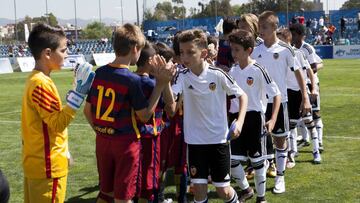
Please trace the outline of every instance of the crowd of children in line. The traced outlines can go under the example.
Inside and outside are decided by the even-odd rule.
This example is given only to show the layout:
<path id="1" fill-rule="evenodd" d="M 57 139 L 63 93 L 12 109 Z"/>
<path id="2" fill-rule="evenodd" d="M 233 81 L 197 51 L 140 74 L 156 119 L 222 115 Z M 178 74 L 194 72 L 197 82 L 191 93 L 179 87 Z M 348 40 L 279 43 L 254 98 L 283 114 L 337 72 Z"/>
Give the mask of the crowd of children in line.
<path id="1" fill-rule="evenodd" d="M 287 28 L 278 29 L 279 20 L 274 12 L 266 11 L 258 17 L 252 14 L 243 14 L 238 20 L 224 19 L 223 35 L 219 40 L 198 29 L 179 31 L 175 36 L 171 48 L 164 44 L 148 42 L 137 25 L 125 24 L 114 31 L 113 47 L 116 57 L 114 61 L 93 71 L 90 64 L 79 65 L 75 70 L 74 89 L 68 92 L 66 105 L 62 105 L 56 87 L 50 77 L 51 72 L 60 68 L 67 54 L 65 33 L 61 30 L 44 24 L 37 25 L 30 34 L 29 47 L 36 62 L 34 70 L 28 78 L 23 98 L 22 121 L 24 183 L 24 202 L 63 202 L 65 198 L 69 156 L 67 127 L 85 100 L 84 115 L 96 134 L 96 156 L 100 190 L 96 202 L 170 202 L 164 196 L 166 170 L 174 167 L 177 196 L 177 202 L 187 202 L 187 184 L 190 177 L 194 202 L 204 203 L 209 201 L 207 196 L 209 180 L 213 184 L 219 197 L 228 203 L 245 202 L 255 194 L 248 182 L 249 178 L 255 177 L 256 202 L 265 202 L 266 177 L 275 177 L 275 186 L 272 191 L 276 194 L 285 193 L 285 169 L 295 167 L 295 158 L 298 154 L 297 127 L 302 129 L 301 145 L 309 145 L 310 137 L 313 145 L 313 160 L 315 164 L 321 163 L 320 153 L 323 149 L 320 109 L 318 70 L 321 61 L 312 46 L 304 42 L 306 31 L 303 25 L 296 23 Z M 242 190 L 236 191 L 230 184 L 232 178 Z M 128 68 L 135 64 L 137 68 L 134 73 Z"/>

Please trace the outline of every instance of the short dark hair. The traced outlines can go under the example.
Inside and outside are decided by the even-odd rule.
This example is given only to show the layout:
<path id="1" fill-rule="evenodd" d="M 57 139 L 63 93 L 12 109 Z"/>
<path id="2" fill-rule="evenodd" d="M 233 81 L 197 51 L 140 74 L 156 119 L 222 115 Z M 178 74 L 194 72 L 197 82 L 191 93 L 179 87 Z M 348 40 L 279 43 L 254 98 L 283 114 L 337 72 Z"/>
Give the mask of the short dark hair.
<path id="1" fill-rule="evenodd" d="M 152 43 L 148 41 L 146 41 L 145 44 L 144 48 L 141 51 L 140 56 L 136 64 L 139 68 L 140 67 L 144 66 L 149 59 L 151 57 L 155 55 L 156 53 L 156 51 Z"/>
<path id="2" fill-rule="evenodd" d="M 207 37 L 205 33 L 202 30 L 198 29 L 190 29 L 192 30 L 187 30 L 180 33 L 179 38 L 179 42 L 182 43 L 190 42 L 194 42 L 197 47 L 202 49 L 206 49 L 207 47 Z"/>
<path id="3" fill-rule="evenodd" d="M 173 40 L 173 44 L 172 47 L 176 56 L 179 56 L 180 55 L 179 40 L 179 35 L 180 35 L 182 31 L 178 31 L 174 36 Z"/>
<path id="4" fill-rule="evenodd" d="M 246 51 L 248 48 L 252 48 L 255 46 L 255 42 L 254 35 L 250 32 L 243 30 L 237 30 L 235 31 L 229 35 L 229 39 L 230 43 L 235 43 L 241 45 Z"/>
<path id="5" fill-rule="evenodd" d="M 292 38 L 292 34 L 290 30 L 287 28 L 281 28 L 276 31 L 277 36 L 281 36 L 287 40 L 286 43 L 291 42 Z"/>
<path id="6" fill-rule="evenodd" d="M 40 58 L 41 52 L 45 49 L 50 48 L 51 50 L 55 50 L 59 47 L 61 39 L 66 38 L 65 32 L 60 28 L 55 28 L 43 23 L 38 23 L 40 24 L 35 25 L 31 32 L 30 33 L 28 40 L 28 45 L 33 56 L 35 60 L 41 59 Z"/>
<path id="7" fill-rule="evenodd" d="M 223 22 L 223 34 L 225 34 L 225 35 L 230 33 L 235 29 L 237 28 L 236 21 L 235 19 L 229 18 L 225 18 Z"/>
<path id="8" fill-rule="evenodd" d="M 162 42 L 157 42 L 155 45 L 155 47 L 156 53 L 165 58 L 167 62 L 172 58 L 173 58 L 175 54 L 174 52 L 169 46 Z"/>
<path id="9" fill-rule="evenodd" d="M 299 35 L 303 36 L 307 33 L 306 32 L 304 25 L 303 25 L 299 23 L 294 23 L 296 24 L 291 24 L 289 28 L 289 29 L 293 34 L 293 32 Z"/>
<path id="10" fill-rule="evenodd" d="M 210 35 L 208 36 L 207 37 L 208 45 L 213 44 L 216 46 L 217 46 L 218 42 L 218 38 L 214 36 Z"/>

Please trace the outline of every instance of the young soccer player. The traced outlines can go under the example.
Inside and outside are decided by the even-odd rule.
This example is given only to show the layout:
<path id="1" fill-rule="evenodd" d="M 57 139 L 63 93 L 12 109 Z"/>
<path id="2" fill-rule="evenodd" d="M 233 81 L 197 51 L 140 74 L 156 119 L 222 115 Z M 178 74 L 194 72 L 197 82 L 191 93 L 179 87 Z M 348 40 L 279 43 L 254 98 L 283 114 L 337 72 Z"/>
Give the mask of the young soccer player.
<path id="1" fill-rule="evenodd" d="M 255 14 L 249 13 L 245 13 L 244 15 L 243 13 L 237 21 L 237 25 L 238 29 L 242 29 L 250 32 L 254 35 L 255 41 L 255 47 L 264 41 L 259 37 L 258 18 Z"/>
<path id="2" fill-rule="evenodd" d="M 66 100 L 66 105 L 63 106 L 57 89 L 50 76 L 51 72 L 60 70 L 67 55 L 67 40 L 63 30 L 49 26 L 45 24 L 39 24 L 34 27 L 29 36 L 28 44 L 35 61 L 35 66 L 33 70 L 26 81 L 22 104 L 22 141 L 23 145 L 22 154 L 22 162 L 24 173 L 24 202 L 34 203 L 51 202 L 64 202 L 65 198 L 68 169 L 68 138 L 67 127 L 73 119 L 77 111 L 80 107 L 90 87 L 94 76 L 91 64 L 79 65 L 75 72 L 75 89 L 69 91 Z"/>
<path id="3" fill-rule="evenodd" d="M 164 156 L 163 163 L 163 176 L 166 176 L 166 172 L 167 168 L 174 168 L 174 182 L 176 189 L 176 198 L 179 203 L 186 203 L 187 201 L 186 195 L 187 187 L 187 178 L 186 151 L 186 145 L 184 141 L 183 124 L 182 105 L 179 105 L 177 110 L 173 113 L 165 112 L 167 113 L 166 120 L 169 126 L 167 128 L 166 133 L 161 135 L 161 149 L 162 153 L 161 156 Z M 162 56 L 168 61 L 171 59 L 174 63 L 177 63 L 177 72 L 183 69 L 180 59 L 178 38 L 179 34 L 175 34 L 173 41 L 173 50 L 165 44 L 160 42 L 156 44 L 156 49 L 158 54 Z M 159 200 L 165 202 L 171 200 L 169 199 L 165 200 L 164 195 L 159 193 Z M 164 183 L 162 189 L 166 188 L 165 187 Z M 165 177 L 161 178 L 164 179 Z"/>
<path id="4" fill-rule="evenodd" d="M 285 192 L 285 181 L 284 176 L 287 158 L 287 151 L 288 149 L 286 140 L 289 133 L 289 128 L 287 106 L 287 87 L 286 80 L 288 71 L 293 71 L 296 76 L 296 79 L 300 87 L 302 95 L 302 101 L 301 110 L 302 114 L 305 114 L 311 110 L 311 108 L 306 90 L 306 86 L 303 77 L 301 73 L 294 64 L 295 62 L 295 57 L 293 49 L 288 45 L 277 38 L 276 32 L 279 22 L 277 15 L 271 11 L 264 11 L 259 17 L 259 29 L 260 37 L 265 41 L 255 48 L 252 54 L 252 58 L 259 62 L 259 64 L 263 65 L 279 87 L 281 94 L 281 104 L 277 119 L 272 134 L 276 150 L 275 151 L 277 174 L 275 178 L 275 185 L 273 192 L 277 194 Z M 269 120 L 272 113 L 272 100 L 269 98 L 266 114 L 267 121 Z"/>
<path id="5" fill-rule="evenodd" d="M 259 37 L 258 18 L 257 16 L 251 13 L 245 13 L 247 14 L 242 14 L 238 20 L 237 21 L 237 25 L 239 29 L 242 29 L 251 32 L 255 38 L 255 46 L 257 46 L 263 42 L 263 40 Z M 266 139 L 266 148 L 267 157 L 269 162 L 269 166 L 267 170 L 267 176 L 270 177 L 276 177 L 276 168 L 274 160 L 275 156 L 274 155 L 274 149 L 273 145 L 272 138 L 271 136 L 267 136 Z M 246 169 L 246 173 L 247 179 L 252 179 L 254 176 L 254 171 L 250 164 Z"/>
<path id="6" fill-rule="evenodd" d="M 100 187 L 100 191 L 97 202 L 111 202 L 113 198 L 117 202 L 130 202 L 135 195 L 140 151 L 139 132 L 135 130 L 135 115 L 145 124 L 153 115 L 162 91 L 172 78 L 173 70 L 172 68 L 162 66 L 157 69 L 151 70 L 156 79 L 156 84 L 148 101 L 145 97 L 141 88 L 141 77 L 129 70 L 129 66 L 136 63 L 145 44 L 145 38 L 141 31 L 137 26 L 130 24 L 126 24 L 121 27 L 117 28 L 114 34 L 113 45 L 116 57 L 113 62 L 97 69 L 95 78 L 87 98 L 87 102 L 84 109 L 85 115 L 88 121 L 96 132 L 96 153 Z"/>
<path id="7" fill-rule="evenodd" d="M 319 83 L 319 79 L 317 75 L 317 72 L 320 66 L 317 65 L 321 63 L 321 59 L 317 55 L 314 48 L 309 44 L 305 42 L 305 38 L 306 34 L 305 30 L 301 24 L 294 24 L 289 27 L 293 37 L 292 41 L 295 47 L 303 51 L 307 60 L 310 64 L 315 76 L 315 86 L 314 86 L 308 82 L 308 84 L 311 94 L 310 93 L 311 98 L 312 106 L 313 117 L 318 134 L 319 144 L 320 151 L 323 151 L 323 123 L 321 118 L 320 109 L 320 104 Z"/>
<path id="8" fill-rule="evenodd" d="M 228 41 L 228 36 L 235 28 L 236 30 L 236 23 L 234 19 L 230 18 L 225 18 L 223 24 L 223 35 L 220 37 L 219 41 L 218 52 L 217 57 L 216 66 L 219 67 L 227 73 L 230 69 L 234 61 L 231 55 L 231 50 Z"/>
<path id="9" fill-rule="evenodd" d="M 146 123 L 142 123 L 137 118 L 137 123 L 135 131 L 139 131 L 141 138 L 141 161 L 139 178 L 140 182 L 138 185 L 140 185 L 140 198 L 139 202 L 154 202 L 154 201 L 158 194 L 159 185 L 160 157 L 160 135 L 165 126 L 162 120 L 164 107 L 165 103 L 174 104 L 170 84 L 167 87 L 168 94 L 164 93 L 162 98 L 159 102 L 151 119 Z M 160 66 L 166 63 L 165 59 L 156 54 L 156 49 L 151 43 L 147 42 L 142 50 L 139 58 L 137 62 L 137 69 L 135 73 L 141 77 L 141 87 L 146 98 L 149 99 L 155 86 L 155 80 L 150 77 L 150 73 L 152 69 L 152 66 Z M 172 105 L 174 111 L 175 105 Z M 169 109 L 173 109 L 170 106 Z"/>
<path id="10" fill-rule="evenodd" d="M 313 153 L 314 163 L 319 164 L 321 160 L 319 149 L 318 135 L 313 120 L 312 116 L 310 112 L 302 116 L 300 115 L 299 111 L 301 103 L 301 92 L 299 86 L 297 82 L 294 74 L 288 72 L 287 82 L 288 104 L 289 117 L 290 121 L 289 150 L 288 162 L 287 165 L 289 169 L 295 166 L 295 155 L 297 152 L 297 129 L 296 127 L 300 121 L 301 117 L 310 133 L 312 139 L 313 145 Z M 309 63 L 306 60 L 303 52 L 295 47 L 294 46 L 294 50 L 297 64 L 295 63 L 299 68 L 304 76 L 309 79 L 314 86 L 316 85 L 314 75 Z M 283 28 L 277 31 L 277 35 L 279 39 L 285 42 L 290 45 L 292 40 L 292 35 L 289 29 Z M 317 94 L 314 90 L 309 96 Z"/>
<path id="11" fill-rule="evenodd" d="M 233 58 L 237 65 L 233 66 L 229 73 L 235 80 L 248 96 L 248 105 L 243 127 L 240 137 L 231 141 L 231 173 L 242 191 L 238 201 L 243 202 L 252 197 L 254 193 L 247 180 L 245 174 L 242 164 L 250 159 L 251 164 L 255 171 L 255 185 L 257 193 L 257 197 L 256 202 L 266 202 L 265 198 L 266 182 L 266 172 L 268 164 L 266 157 L 266 136 L 271 133 L 275 123 L 280 105 L 280 92 L 277 86 L 263 67 L 254 60 L 249 57 L 254 47 L 255 40 L 251 32 L 241 30 L 231 33 L 229 40 Z M 266 96 L 273 98 L 272 115 L 266 126 L 266 134 L 265 131 L 265 114 L 267 102 Z M 237 99 L 233 99 L 231 103 L 229 117 L 237 117 L 239 106 Z"/>
<path id="12" fill-rule="evenodd" d="M 187 69 L 179 72 L 175 77 L 175 81 L 172 87 L 174 95 L 182 94 L 183 98 L 184 118 L 184 129 L 185 141 L 188 145 L 188 159 L 191 181 L 194 185 L 194 202 L 208 202 L 207 194 L 208 176 L 211 175 L 213 185 L 214 185 L 219 196 L 226 202 L 237 202 L 237 195 L 234 189 L 230 185 L 230 151 L 227 136 L 229 132 L 227 125 L 226 100 L 226 94 L 234 98 L 239 99 L 239 115 L 235 124 L 234 132 L 230 133 L 233 138 L 238 137 L 242 127 L 247 105 L 247 96 L 230 76 L 221 69 L 210 66 L 205 60 L 207 53 L 207 41 L 205 33 L 200 30 L 195 29 L 182 32 L 179 36 L 181 61 Z"/>

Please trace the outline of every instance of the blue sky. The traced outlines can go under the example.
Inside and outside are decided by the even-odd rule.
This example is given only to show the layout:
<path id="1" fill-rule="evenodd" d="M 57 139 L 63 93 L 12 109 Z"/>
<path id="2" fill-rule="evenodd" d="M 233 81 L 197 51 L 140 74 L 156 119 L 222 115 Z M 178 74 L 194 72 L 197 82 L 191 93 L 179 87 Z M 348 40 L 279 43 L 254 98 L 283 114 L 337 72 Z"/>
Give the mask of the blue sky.
<path id="1" fill-rule="evenodd" d="M 14 19 L 14 1 L 16 2 L 17 18 L 22 18 L 26 15 L 33 17 L 44 15 L 46 11 L 46 1 L 48 5 L 48 11 L 53 13 L 56 17 L 64 19 L 71 19 L 75 17 L 74 6 L 74 2 L 75 0 L 0 0 L 0 18 L 5 18 Z M 124 22 L 136 22 L 136 0 L 76 0 L 77 7 L 77 18 L 99 20 L 99 1 L 101 6 L 101 18 L 112 18 L 120 22 L 122 18 L 121 11 L 121 1 L 123 5 L 124 15 Z M 327 1 L 329 4 L 329 10 L 338 9 L 347 0 L 322 0 L 324 3 L 324 9 L 327 9 Z M 193 7 L 197 7 L 197 3 L 200 1 L 205 3 L 210 0 L 184 0 L 184 3 L 187 8 Z M 146 0 L 146 4 L 147 8 L 154 8 L 157 2 L 162 0 Z M 144 4 L 144 0 L 139 0 L 140 18 L 142 17 L 142 10 Z M 231 0 L 231 4 L 239 4 L 247 2 L 249 0 Z"/>

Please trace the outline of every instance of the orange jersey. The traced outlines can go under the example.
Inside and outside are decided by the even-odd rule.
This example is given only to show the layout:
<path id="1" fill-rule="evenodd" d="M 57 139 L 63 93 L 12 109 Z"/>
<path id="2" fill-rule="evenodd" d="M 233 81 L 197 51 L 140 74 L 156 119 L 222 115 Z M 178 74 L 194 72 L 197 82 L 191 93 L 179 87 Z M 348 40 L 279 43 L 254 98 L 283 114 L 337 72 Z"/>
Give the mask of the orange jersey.
<path id="1" fill-rule="evenodd" d="M 61 177 L 67 174 L 68 170 L 68 162 L 67 158 L 68 146 L 68 138 L 67 127 L 75 115 L 76 111 L 67 106 L 63 108 L 61 102 L 57 89 L 51 78 L 39 71 L 34 70 L 27 79 L 22 102 L 22 139 L 23 147 L 22 152 L 24 175 L 28 178 L 52 178 Z"/>

